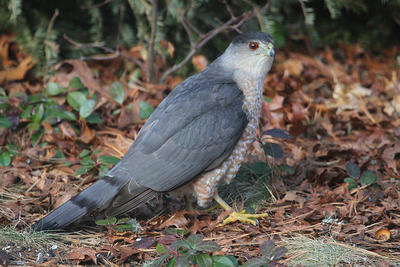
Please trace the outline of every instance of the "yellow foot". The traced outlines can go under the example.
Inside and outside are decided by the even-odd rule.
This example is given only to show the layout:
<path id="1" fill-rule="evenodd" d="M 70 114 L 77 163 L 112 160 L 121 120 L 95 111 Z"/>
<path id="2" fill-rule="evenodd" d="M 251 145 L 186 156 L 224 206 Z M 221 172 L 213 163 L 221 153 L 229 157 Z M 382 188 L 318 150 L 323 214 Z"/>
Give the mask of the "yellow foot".
<path id="1" fill-rule="evenodd" d="M 249 223 L 255 225 L 257 224 L 257 218 L 268 217 L 268 213 L 256 214 L 247 214 L 245 210 L 243 210 L 239 212 L 235 212 L 235 211 L 230 214 L 229 217 L 224 220 L 220 225 L 224 225 L 228 224 L 232 222 L 239 221 L 245 223 Z"/>

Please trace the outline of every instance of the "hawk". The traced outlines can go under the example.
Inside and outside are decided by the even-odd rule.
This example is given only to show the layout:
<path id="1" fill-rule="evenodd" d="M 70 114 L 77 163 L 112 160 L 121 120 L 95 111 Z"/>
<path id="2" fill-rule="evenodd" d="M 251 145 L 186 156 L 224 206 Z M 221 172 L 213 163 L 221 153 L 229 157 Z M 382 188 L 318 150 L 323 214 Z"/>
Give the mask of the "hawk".
<path id="1" fill-rule="evenodd" d="M 272 65 L 275 54 L 274 43 L 271 36 L 263 32 L 248 32 L 236 36 L 224 53 L 201 72 L 188 78 L 175 87 L 171 92 L 158 106 L 140 130 L 135 141 L 118 164 L 111 169 L 107 175 L 44 217 L 32 227 L 37 230 L 47 230 L 64 228 L 95 212 L 101 212 L 108 216 L 117 216 L 128 212 L 164 193 L 181 194 L 193 193 L 199 206 L 206 207 L 214 198 L 224 209 L 230 209 L 229 205 L 220 198 L 217 192 L 219 184 L 231 182 L 243 161 L 249 147 L 255 139 L 262 103 L 263 86 L 266 76 Z M 225 222 L 238 220 L 253 223 L 252 218 L 264 215 L 233 212 Z"/>

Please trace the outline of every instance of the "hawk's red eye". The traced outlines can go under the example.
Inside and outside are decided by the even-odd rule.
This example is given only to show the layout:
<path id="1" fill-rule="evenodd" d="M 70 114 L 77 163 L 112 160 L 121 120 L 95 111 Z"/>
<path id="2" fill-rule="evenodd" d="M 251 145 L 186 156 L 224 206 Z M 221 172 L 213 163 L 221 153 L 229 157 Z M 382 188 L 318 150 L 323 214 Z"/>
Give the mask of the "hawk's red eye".
<path id="1" fill-rule="evenodd" d="M 249 48 L 253 50 L 254 50 L 258 49 L 259 45 L 257 42 L 250 42 L 249 44 Z"/>

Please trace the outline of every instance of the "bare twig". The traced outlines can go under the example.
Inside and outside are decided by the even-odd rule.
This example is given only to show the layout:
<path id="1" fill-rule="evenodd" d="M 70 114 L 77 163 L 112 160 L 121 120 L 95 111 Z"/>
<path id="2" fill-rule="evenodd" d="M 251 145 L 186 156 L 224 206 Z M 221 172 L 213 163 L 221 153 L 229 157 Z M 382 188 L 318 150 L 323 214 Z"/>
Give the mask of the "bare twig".
<path id="1" fill-rule="evenodd" d="M 48 44 L 49 42 L 50 35 L 54 24 L 55 20 L 59 14 L 59 10 L 57 9 L 56 9 L 49 23 L 46 33 L 45 43 Z M 43 73 L 47 74 L 48 68 L 49 56 L 50 58 L 48 51 L 46 47 L 45 52 L 46 60 L 44 66 L 44 71 Z"/>
<path id="2" fill-rule="evenodd" d="M 73 40 L 65 34 L 63 36 L 65 40 L 66 40 L 79 49 L 90 48 L 94 48 L 102 50 L 111 55 L 109 55 L 102 57 L 97 56 L 95 57 L 84 57 L 80 59 L 85 60 L 107 60 L 114 59 L 119 57 L 123 57 L 128 59 L 132 61 L 136 64 L 141 68 L 143 69 L 143 63 L 139 60 L 123 52 L 99 45 L 95 43 L 91 44 L 86 44 L 77 42 Z"/>
<path id="3" fill-rule="evenodd" d="M 227 10 L 231 15 L 230 19 L 217 28 L 214 29 L 205 34 L 200 35 L 200 40 L 196 43 L 191 42 L 191 49 L 187 55 L 183 60 L 166 71 L 164 73 L 161 78 L 159 82 L 163 83 L 168 76 L 182 67 L 190 60 L 197 51 L 209 41 L 217 35 L 222 31 L 228 29 L 234 29 L 240 32 L 239 27 L 244 23 L 256 15 L 256 11 L 255 10 L 248 12 L 246 12 L 241 15 L 237 17 L 231 11 Z M 183 18 L 181 20 L 186 32 L 187 32 L 189 40 L 192 39 L 192 34 L 187 26 L 190 25 L 187 20 L 182 14 Z M 270 5 L 269 0 L 257 13 L 258 12 L 264 12 Z M 225 1 L 226 6 L 228 6 L 226 3 Z"/>
<path id="4" fill-rule="evenodd" d="M 155 55 L 154 54 L 154 46 L 156 34 L 157 26 L 158 7 L 158 3 L 157 0 L 151 0 L 152 11 L 151 18 L 151 33 L 148 50 L 147 71 L 147 82 L 153 81 L 154 77 L 154 65 L 153 63 Z"/>
<path id="5" fill-rule="evenodd" d="M 107 4 L 113 0 L 106 0 L 102 2 L 91 6 L 81 6 L 81 10 L 85 10 L 89 9 L 102 7 L 102 6 Z"/>

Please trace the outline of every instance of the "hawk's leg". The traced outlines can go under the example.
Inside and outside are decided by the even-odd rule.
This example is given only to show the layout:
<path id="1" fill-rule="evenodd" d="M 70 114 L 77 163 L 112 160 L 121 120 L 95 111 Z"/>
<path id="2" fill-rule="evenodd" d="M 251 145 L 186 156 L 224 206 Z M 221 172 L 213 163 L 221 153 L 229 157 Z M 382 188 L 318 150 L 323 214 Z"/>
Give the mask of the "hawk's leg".
<path id="1" fill-rule="evenodd" d="M 255 214 L 247 214 L 245 210 L 243 210 L 239 212 L 233 211 L 233 209 L 217 194 L 215 194 L 214 199 L 218 204 L 226 210 L 232 210 L 233 212 L 223 221 L 221 225 L 225 225 L 232 222 L 238 221 L 251 224 L 256 225 L 257 221 L 256 219 L 258 218 L 267 217 L 269 213 Z"/>

